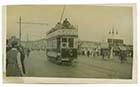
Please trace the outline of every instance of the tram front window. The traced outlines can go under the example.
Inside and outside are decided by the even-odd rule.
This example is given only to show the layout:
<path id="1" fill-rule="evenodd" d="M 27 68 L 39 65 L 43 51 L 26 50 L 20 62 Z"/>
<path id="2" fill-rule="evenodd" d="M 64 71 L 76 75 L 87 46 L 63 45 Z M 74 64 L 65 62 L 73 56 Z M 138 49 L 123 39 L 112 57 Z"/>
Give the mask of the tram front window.
<path id="1" fill-rule="evenodd" d="M 63 48 L 67 47 L 67 38 L 62 38 L 62 47 L 65 47 Z"/>
<path id="2" fill-rule="evenodd" d="M 73 38 L 69 38 L 69 47 L 73 47 L 74 43 L 74 39 Z"/>
<path id="3" fill-rule="evenodd" d="M 67 38 L 62 38 L 62 42 L 67 42 Z"/>

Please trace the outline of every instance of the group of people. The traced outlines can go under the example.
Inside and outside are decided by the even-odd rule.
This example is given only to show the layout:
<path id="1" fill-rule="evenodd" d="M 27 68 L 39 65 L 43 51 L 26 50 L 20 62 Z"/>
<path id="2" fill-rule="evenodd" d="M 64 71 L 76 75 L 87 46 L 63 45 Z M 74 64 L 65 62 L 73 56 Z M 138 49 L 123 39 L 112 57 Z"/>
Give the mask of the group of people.
<path id="1" fill-rule="evenodd" d="M 87 55 L 88 57 L 93 56 L 98 56 L 99 55 L 99 51 L 97 50 L 91 50 L 93 51 L 89 50 L 83 50 L 82 53 L 82 55 Z"/>
<path id="2" fill-rule="evenodd" d="M 110 59 L 110 50 L 108 49 L 101 49 L 100 52 L 97 50 L 92 51 L 88 50 L 82 50 L 82 55 L 89 57 L 91 56 L 95 57 L 96 56 L 101 56 L 103 60 L 105 60 L 107 59 L 105 58 Z M 119 58 L 121 64 L 127 61 L 127 51 L 124 51 L 120 50 L 118 55 L 117 55 Z"/>
<path id="3" fill-rule="evenodd" d="M 26 54 L 25 52 L 25 48 L 19 43 L 17 42 L 19 41 L 13 41 L 9 44 L 8 40 L 7 39 L 6 46 L 6 76 L 24 76 L 26 73 L 25 69 L 24 60 L 26 56 L 29 56 L 29 52 L 28 50 Z"/>
<path id="4" fill-rule="evenodd" d="M 67 18 L 66 17 L 62 24 L 59 22 L 56 24 L 55 29 L 74 29 L 74 26 L 69 22 Z"/>

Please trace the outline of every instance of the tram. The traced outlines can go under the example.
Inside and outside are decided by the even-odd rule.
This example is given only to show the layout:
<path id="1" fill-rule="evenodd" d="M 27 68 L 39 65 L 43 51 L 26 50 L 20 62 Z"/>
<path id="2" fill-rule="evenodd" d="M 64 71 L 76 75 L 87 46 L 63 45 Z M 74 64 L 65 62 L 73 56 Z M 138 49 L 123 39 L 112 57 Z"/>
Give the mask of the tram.
<path id="1" fill-rule="evenodd" d="M 47 52 L 46 50 L 47 57 L 49 60 L 54 61 L 57 63 L 61 63 L 66 62 L 72 63 L 73 60 L 77 59 L 77 55 L 78 41 L 78 27 L 74 26 L 71 24 L 70 23 L 67 18 L 63 21 L 62 25 L 59 21 L 56 25 L 56 26 L 51 29 L 47 32 Z"/>

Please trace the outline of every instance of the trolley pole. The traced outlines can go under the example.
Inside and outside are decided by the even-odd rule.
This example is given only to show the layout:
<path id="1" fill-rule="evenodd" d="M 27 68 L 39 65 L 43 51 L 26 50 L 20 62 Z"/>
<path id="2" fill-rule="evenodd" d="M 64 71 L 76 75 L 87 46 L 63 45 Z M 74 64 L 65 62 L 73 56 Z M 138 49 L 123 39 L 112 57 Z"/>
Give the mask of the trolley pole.
<path id="1" fill-rule="evenodd" d="M 64 6 L 60 19 L 60 23 L 61 23 L 64 13 L 66 7 Z"/>

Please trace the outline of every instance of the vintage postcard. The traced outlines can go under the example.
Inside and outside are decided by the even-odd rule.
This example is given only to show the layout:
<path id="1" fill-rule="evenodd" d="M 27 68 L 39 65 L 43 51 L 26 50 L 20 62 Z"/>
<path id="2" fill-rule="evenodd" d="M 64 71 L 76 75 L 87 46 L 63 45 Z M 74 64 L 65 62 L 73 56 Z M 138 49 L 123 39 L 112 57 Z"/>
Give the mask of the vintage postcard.
<path id="1" fill-rule="evenodd" d="M 137 61 L 136 54 L 136 38 L 135 34 L 136 30 L 135 9 L 135 4 L 117 5 L 110 5 L 10 5 L 4 6 L 3 27 L 3 78 L 5 83 L 136 83 L 137 75 L 136 65 Z"/>

